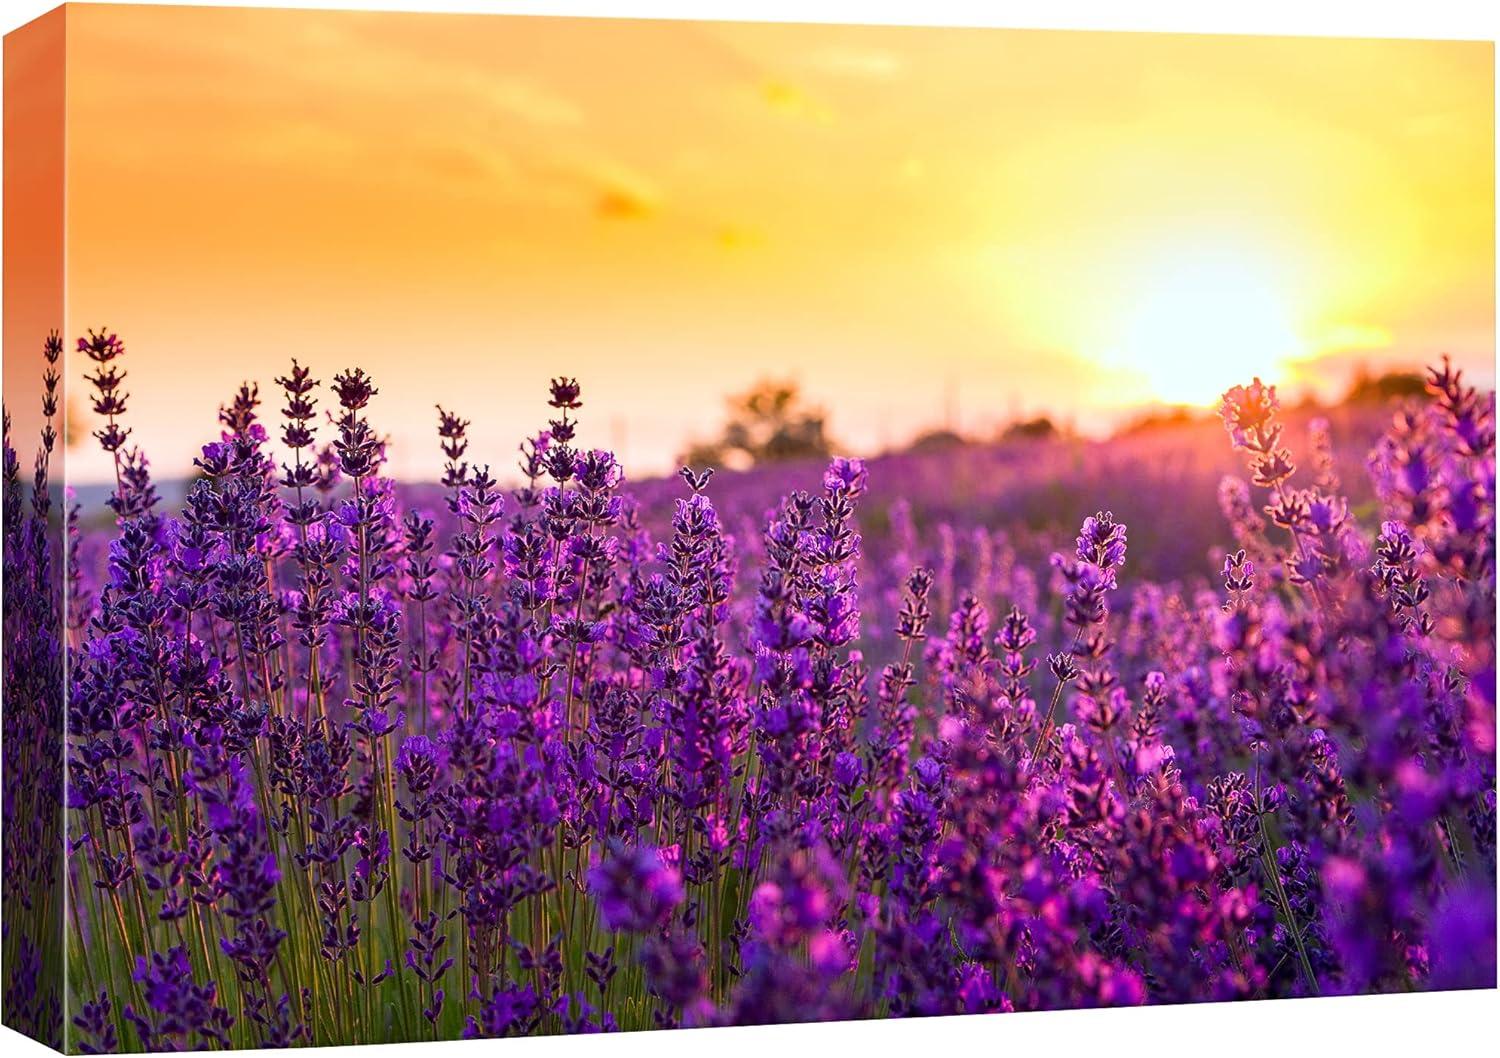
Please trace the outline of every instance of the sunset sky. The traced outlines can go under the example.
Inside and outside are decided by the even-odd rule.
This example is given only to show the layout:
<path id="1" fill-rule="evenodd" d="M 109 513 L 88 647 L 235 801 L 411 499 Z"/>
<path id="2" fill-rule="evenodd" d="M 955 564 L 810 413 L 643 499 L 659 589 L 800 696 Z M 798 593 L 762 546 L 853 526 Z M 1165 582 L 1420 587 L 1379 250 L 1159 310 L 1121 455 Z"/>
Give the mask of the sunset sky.
<path id="1" fill-rule="evenodd" d="M 1341 388 L 1354 364 L 1413 365 L 1447 351 L 1488 383 L 1494 354 L 1493 51 L 1491 44 L 662 22 L 77 5 L 67 10 L 67 332 L 105 324 L 126 339 L 134 434 L 162 476 L 186 471 L 194 445 L 215 436 L 214 409 L 247 377 L 276 405 L 273 379 L 295 355 L 323 377 L 357 363 L 381 386 L 371 416 L 393 438 L 392 471 L 410 479 L 436 476 L 435 402 L 473 419 L 476 457 L 509 467 L 515 443 L 545 420 L 545 378 L 575 374 L 584 385 L 583 442 L 619 446 L 635 474 L 665 470 L 688 440 L 713 433 L 726 396 L 764 377 L 792 377 L 830 413 L 832 434 L 855 451 L 875 450 L 945 421 L 978 432 L 1017 415 L 1045 412 L 1097 432 L 1149 401 L 1203 402 L 1248 375 Z M 106 466 L 89 447 L 70 454 L 69 476 L 96 481 Z"/>

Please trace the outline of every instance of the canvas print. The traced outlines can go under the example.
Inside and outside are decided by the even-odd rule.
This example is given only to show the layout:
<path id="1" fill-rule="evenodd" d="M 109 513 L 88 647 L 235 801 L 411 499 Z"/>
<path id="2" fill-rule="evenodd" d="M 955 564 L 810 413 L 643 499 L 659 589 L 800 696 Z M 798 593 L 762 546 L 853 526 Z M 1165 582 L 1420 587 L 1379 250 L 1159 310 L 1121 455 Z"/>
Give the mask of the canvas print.
<path id="1" fill-rule="evenodd" d="M 5 38 L 4 1024 L 72 1053 L 355 1044 L 1495 987 L 1496 788 L 1493 45 L 1480 43 L 83 5 L 64 6 Z"/>

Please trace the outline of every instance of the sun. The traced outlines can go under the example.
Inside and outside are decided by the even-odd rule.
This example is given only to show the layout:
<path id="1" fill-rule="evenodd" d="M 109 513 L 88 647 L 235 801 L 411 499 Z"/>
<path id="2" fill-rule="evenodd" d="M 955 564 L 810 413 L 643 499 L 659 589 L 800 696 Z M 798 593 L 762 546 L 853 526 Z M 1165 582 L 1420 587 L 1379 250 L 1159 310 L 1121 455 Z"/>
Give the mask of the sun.
<path id="1" fill-rule="evenodd" d="M 1211 405 L 1229 387 L 1256 377 L 1272 382 L 1284 374 L 1287 364 L 1304 353 L 1305 342 L 1299 337 L 1289 297 L 1278 286 L 1275 273 L 1252 254 L 1224 250 L 1206 250 L 1174 255 L 1142 274 L 1137 295 L 1124 312 L 1118 338 L 1105 359 L 1141 379 L 1151 399 L 1170 404 Z"/>

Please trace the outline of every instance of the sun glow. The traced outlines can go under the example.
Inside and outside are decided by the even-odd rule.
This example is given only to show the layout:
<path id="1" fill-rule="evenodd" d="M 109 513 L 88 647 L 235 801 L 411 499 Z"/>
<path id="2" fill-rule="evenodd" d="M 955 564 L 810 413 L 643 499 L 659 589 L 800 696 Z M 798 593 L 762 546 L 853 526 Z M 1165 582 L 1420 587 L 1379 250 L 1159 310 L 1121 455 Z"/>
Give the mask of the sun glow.
<path id="1" fill-rule="evenodd" d="M 1306 341 L 1299 336 L 1289 298 L 1276 284 L 1273 273 L 1250 256 L 1218 251 L 1180 255 L 1145 274 L 1139 294 L 1125 313 L 1118 343 L 1107 353 L 1107 361 L 1141 378 L 1151 398 L 1171 404 L 1212 404 L 1227 387 L 1256 375 L 1271 382 L 1283 375 L 1288 363 L 1306 353 Z"/>

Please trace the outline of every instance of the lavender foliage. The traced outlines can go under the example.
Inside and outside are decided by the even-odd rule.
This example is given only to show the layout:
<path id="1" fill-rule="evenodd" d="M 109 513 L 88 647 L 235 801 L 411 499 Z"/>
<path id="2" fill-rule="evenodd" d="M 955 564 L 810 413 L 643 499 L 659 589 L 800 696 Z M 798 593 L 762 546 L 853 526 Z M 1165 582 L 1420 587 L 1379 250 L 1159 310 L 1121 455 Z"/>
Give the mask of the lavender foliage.
<path id="1" fill-rule="evenodd" d="M 1185 576 L 1153 581 L 1132 571 L 1175 542 L 1122 502 L 1083 518 L 1074 546 L 1046 557 L 980 512 L 916 523 L 908 502 L 875 503 L 883 465 L 838 458 L 762 500 L 766 479 L 686 467 L 678 480 L 629 486 L 614 455 L 578 444 L 585 392 L 573 378 L 553 380 L 544 425 L 522 443 L 513 488 L 470 450 L 464 418 L 438 409 L 439 490 L 396 484 L 386 472 L 374 380 L 356 367 L 324 383 L 293 361 L 274 417 L 249 383 L 229 400 L 181 507 L 166 509 L 130 436 L 122 341 L 94 331 L 78 341 L 116 481 L 102 526 L 53 505 L 47 483 L 61 342 L 48 341 L 46 431 L 28 502 L 7 428 L 5 455 L 5 757 L 6 1019 L 83 1052 L 413 1040 L 1494 986 L 1495 847 L 1495 404 L 1446 365 L 1431 372 L 1428 400 L 1403 405 L 1369 457 L 1366 492 L 1349 502 L 1330 424 L 1316 423 L 1300 470 L 1274 388 L 1255 382 L 1225 394 L 1220 414 L 1250 476 L 1225 480 L 1218 551 Z M 68 944 L 68 1004 L 40 985 Z"/>

